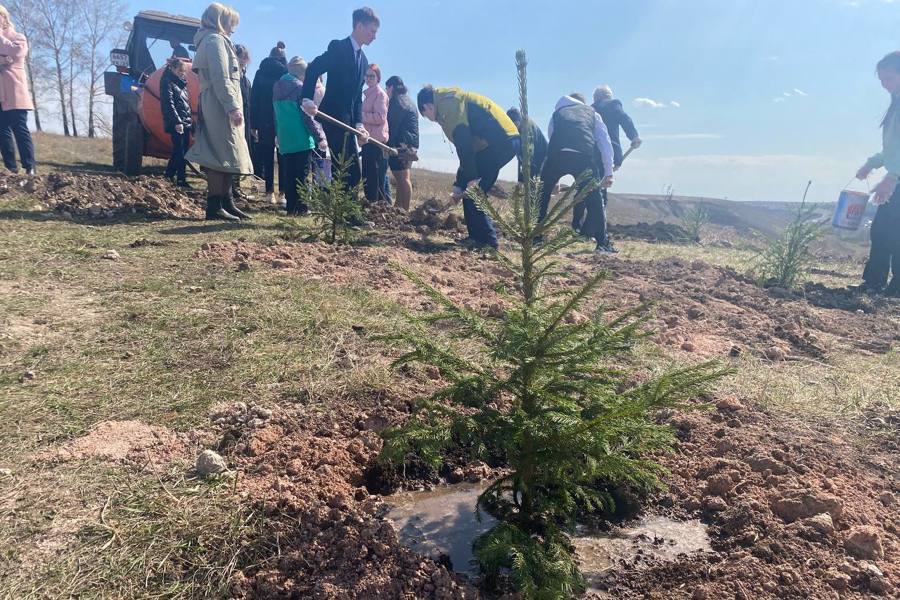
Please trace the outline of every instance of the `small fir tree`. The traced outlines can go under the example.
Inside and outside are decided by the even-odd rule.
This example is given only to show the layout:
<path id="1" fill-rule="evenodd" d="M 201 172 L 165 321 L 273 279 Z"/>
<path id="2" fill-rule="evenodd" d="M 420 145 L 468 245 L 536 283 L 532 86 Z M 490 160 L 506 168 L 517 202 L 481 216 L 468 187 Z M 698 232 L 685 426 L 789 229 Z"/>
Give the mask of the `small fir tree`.
<path id="1" fill-rule="evenodd" d="M 613 365 L 641 336 L 643 306 L 608 322 L 598 309 L 589 320 L 579 322 L 571 317 L 608 276 L 600 272 L 574 291 L 548 286 L 549 277 L 563 276 L 555 257 L 580 240 L 563 224 L 572 205 L 584 199 L 596 182 L 583 177 L 550 207 L 545 219 L 538 220 L 539 182 L 530 176 L 532 150 L 526 130 L 522 132 L 524 181 L 511 196 L 511 216 L 505 219 L 480 192 L 475 200 L 496 222 L 514 251 L 496 256 L 515 276 L 514 295 L 507 298 L 511 306 L 502 317 L 487 318 L 458 305 L 409 271 L 404 271 L 441 307 L 438 313 L 413 318 L 412 332 L 393 336 L 409 349 L 396 363 L 419 362 L 436 366 L 448 385 L 420 401 L 417 413 L 402 427 L 385 431 L 382 460 L 398 468 L 414 457 L 439 467 L 446 450 L 468 453 L 468 458 L 506 464 L 511 472 L 491 484 L 478 499 L 478 509 L 498 518 L 498 524 L 474 541 L 475 556 L 490 586 L 508 579 L 524 598 L 567 598 L 582 592 L 585 587 L 568 536 L 578 514 L 613 508 L 609 487 L 624 484 L 646 489 L 658 487 L 661 467 L 648 456 L 670 446 L 671 431 L 655 423 L 648 414 L 656 408 L 676 406 L 696 395 L 704 385 L 726 372 L 710 363 L 671 372 L 640 385 L 629 384 L 630 376 Z M 522 127 L 528 127 L 526 61 L 524 52 L 517 53 Z M 454 340 L 443 341 L 434 335 L 432 324 L 449 321 Z"/>
<path id="2" fill-rule="evenodd" d="M 816 258 L 812 251 L 812 246 L 824 233 L 822 224 L 816 220 L 815 208 L 806 204 L 807 195 L 812 182 L 809 180 L 802 201 L 795 214 L 794 218 L 777 239 L 772 242 L 759 255 L 756 270 L 761 284 L 765 287 L 777 287 L 791 289 L 803 278 L 815 262 Z"/>
<path id="3" fill-rule="evenodd" d="M 324 239 L 327 243 L 346 242 L 350 241 L 353 227 L 363 220 L 363 211 L 359 199 L 362 189 L 362 181 L 350 189 L 346 183 L 345 176 L 350 167 L 350 159 L 341 156 L 333 158 L 334 171 L 331 180 L 327 182 L 303 183 L 298 186 L 300 201 L 306 205 L 313 223 L 309 233 L 311 237 Z"/>

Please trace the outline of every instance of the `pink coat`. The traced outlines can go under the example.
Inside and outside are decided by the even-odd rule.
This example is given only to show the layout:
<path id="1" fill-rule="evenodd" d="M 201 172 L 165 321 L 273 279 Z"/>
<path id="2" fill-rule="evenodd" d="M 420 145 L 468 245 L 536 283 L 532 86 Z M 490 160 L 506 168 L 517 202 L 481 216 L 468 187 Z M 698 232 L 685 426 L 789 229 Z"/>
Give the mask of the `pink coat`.
<path id="1" fill-rule="evenodd" d="M 389 133 L 387 121 L 388 103 L 388 95 L 384 89 L 377 85 L 366 88 L 363 92 L 364 96 L 362 107 L 363 124 L 370 137 L 379 142 L 386 143 L 389 137 Z"/>
<path id="2" fill-rule="evenodd" d="M 25 36 L 11 29 L 0 30 L 0 110 L 33 110 L 34 106 L 30 95 L 25 62 L 28 51 L 28 44 Z M 4 57 L 12 58 L 12 62 L 8 63 Z"/>

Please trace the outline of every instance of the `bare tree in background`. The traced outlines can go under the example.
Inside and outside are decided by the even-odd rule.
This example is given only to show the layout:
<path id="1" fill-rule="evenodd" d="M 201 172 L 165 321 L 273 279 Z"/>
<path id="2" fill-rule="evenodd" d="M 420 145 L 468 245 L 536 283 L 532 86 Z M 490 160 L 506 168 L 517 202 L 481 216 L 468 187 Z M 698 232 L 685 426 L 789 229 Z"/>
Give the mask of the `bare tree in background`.
<path id="1" fill-rule="evenodd" d="M 76 10 L 75 3 L 68 0 L 31 0 L 36 26 L 34 47 L 51 65 L 55 75 L 64 135 L 70 137 L 70 130 L 68 109 L 72 106 L 67 101 L 68 74 L 72 55 Z"/>
<path id="2" fill-rule="evenodd" d="M 33 114 L 37 131 L 42 131 L 37 90 L 39 86 L 37 82 L 46 72 L 46 66 L 36 52 L 31 49 L 37 39 L 38 22 L 33 0 L 8 0 L 7 7 L 17 30 L 27 38 L 30 47 L 26 59 L 26 65 L 29 81 L 29 89 L 34 107 Z"/>
<path id="3" fill-rule="evenodd" d="M 87 84 L 87 101 L 88 105 L 87 134 L 89 138 L 96 137 L 98 129 L 102 130 L 105 125 L 102 121 L 102 115 L 98 115 L 97 106 L 103 96 L 102 79 L 109 62 L 106 53 L 107 48 L 116 46 L 124 37 L 122 26 L 127 14 L 127 6 L 120 0 L 81 0 L 77 9 L 84 31 L 80 45 L 85 56 L 85 65 Z"/>

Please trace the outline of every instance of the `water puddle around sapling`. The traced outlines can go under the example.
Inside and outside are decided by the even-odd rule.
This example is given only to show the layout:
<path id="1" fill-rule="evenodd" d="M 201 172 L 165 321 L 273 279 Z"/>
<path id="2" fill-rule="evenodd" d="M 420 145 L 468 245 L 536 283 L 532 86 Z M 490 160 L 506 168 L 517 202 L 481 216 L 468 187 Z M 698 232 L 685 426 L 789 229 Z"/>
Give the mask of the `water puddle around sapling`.
<path id="1" fill-rule="evenodd" d="M 433 491 L 400 493 L 384 499 L 391 508 L 386 515 L 398 531 L 400 541 L 415 552 L 436 559 L 443 555 L 448 555 L 456 572 L 474 576 L 478 573 L 472 553 L 472 543 L 477 537 L 491 528 L 497 521 L 482 511 L 480 522 L 475 515 L 476 500 L 487 484 L 462 484 L 439 488 Z M 698 520 L 682 522 L 658 515 L 648 515 L 626 526 L 614 527 L 609 531 L 593 531 L 583 527 L 578 528 L 572 542 L 576 550 L 581 568 L 589 584 L 601 582 L 610 571 L 626 568 L 638 568 L 652 562 L 675 561 L 679 556 L 700 552 L 711 551 L 710 542 L 705 526 Z"/>

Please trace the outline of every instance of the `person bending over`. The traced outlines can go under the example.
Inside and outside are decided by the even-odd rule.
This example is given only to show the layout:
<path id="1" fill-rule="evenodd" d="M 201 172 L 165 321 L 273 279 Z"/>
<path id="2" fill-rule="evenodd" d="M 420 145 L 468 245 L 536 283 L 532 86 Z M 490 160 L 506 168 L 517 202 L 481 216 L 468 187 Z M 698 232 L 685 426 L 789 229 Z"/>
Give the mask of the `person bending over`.
<path id="1" fill-rule="evenodd" d="M 548 128 L 549 138 L 548 155 L 541 174 L 543 184 L 540 211 L 541 220 L 547 215 L 551 192 L 563 176 L 572 175 L 584 185 L 595 184 L 592 190 L 583 201 L 587 211 L 587 215 L 581 230 L 582 235 L 596 239 L 596 252 L 615 252 L 607 240 L 606 229 L 605 207 L 600 190 L 610 187 L 613 182 L 613 151 L 607 130 L 601 118 L 584 100 L 582 94 L 574 93 L 560 98 L 557 103 Z M 590 173 L 590 179 L 579 179 L 586 173 Z"/>
<path id="2" fill-rule="evenodd" d="M 497 180 L 500 170 L 517 155 L 520 145 L 519 130 L 501 107 L 487 97 L 453 87 L 435 88 L 427 84 L 418 94 L 417 101 L 419 112 L 426 118 L 439 124 L 447 137 L 454 145 L 460 162 L 451 196 L 455 200 L 462 200 L 468 238 L 462 242 L 466 245 L 497 247 L 498 243 L 496 231 L 490 218 L 477 205 L 466 191 L 469 185 L 478 179 L 478 187 L 486 194 L 492 189 Z"/>

